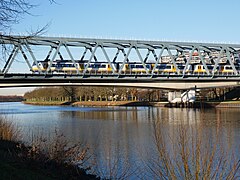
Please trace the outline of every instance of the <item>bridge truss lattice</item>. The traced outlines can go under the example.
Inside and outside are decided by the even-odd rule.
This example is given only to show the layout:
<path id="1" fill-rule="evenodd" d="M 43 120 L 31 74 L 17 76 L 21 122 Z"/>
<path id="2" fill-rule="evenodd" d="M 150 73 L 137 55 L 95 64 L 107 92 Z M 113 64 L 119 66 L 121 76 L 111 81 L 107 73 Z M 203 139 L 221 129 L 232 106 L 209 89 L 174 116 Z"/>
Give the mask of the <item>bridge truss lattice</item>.
<path id="1" fill-rule="evenodd" d="M 51 65 L 56 61 L 65 61 L 66 59 L 73 64 L 76 69 L 75 75 L 84 76 L 89 74 L 88 69 L 91 63 L 106 62 L 111 68 L 111 72 L 107 74 L 119 76 L 118 77 L 126 75 L 123 69 L 126 64 L 133 63 L 141 64 L 144 71 L 136 75 L 140 76 L 145 75 L 152 77 L 160 75 L 171 75 L 172 73 L 159 72 L 155 70 L 159 64 L 172 64 L 176 71 L 172 74 L 184 78 L 190 75 L 200 75 L 188 71 L 187 67 L 192 64 L 201 64 L 205 71 L 202 75 L 207 76 L 217 76 L 220 74 L 218 66 L 224 64 L 228 64 L 228 68 L 232 70 L 224 75 L 239 76 L 240 72 L 239 63 L 240 44 L 203 43 L 181 42 L 153 41 L 131 40 L 97 39 L 81 38 L 39 37 L 12 36 L 6 36 L 0 35 L 0 44 L 3 46 L 7 46 L 10 50 L 1 69 L 1 74 L 8 74 L 13 63 L 16 59 L 17 55 L 21 55 L 30 71 L 32 70 L 32 65 L 36 64 L 38 69 L 36 73 L 43 74 L 51 74 Z M 38 61 L 48 61 L 49 65 L 44 72 L 38 65 Z M 37 58 L 38 48 L 42 48 L 46 51 L 41 59 Z M 77 63 L 85 63 L 83 70 L 80 71 L 77 67 Z M 152 68 L 149 70 L 147 66 L 150 62 Z M 117 69 L 114 63 L 119 63 L 119 67 Z M 212 64 L 212 68 L 210 70 L 208 64 Z M 132 72 L 127 73 L 132 74 Z"/>

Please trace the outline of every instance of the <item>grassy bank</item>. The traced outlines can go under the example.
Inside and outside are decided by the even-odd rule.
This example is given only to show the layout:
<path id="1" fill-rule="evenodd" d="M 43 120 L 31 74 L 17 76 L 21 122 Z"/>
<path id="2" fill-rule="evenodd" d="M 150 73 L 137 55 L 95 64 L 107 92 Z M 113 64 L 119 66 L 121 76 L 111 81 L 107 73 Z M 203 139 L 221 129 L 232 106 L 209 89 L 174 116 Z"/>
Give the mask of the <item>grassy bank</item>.
<path id="1" fill-rule="evenodd" d="M 65 105 L 82 106 L 118 106 L 154 106 L 163 107 L 168 103 L 166 102 L 156 102 L 138 101 L 88 101 L 74 102 L 74 103 L 63 101 L 65 102 L 57 101 L 50 101 L 52 102 L 44 101 L 24 101 L 25 104 L 38 105 Z"/>
<path id="2" fill-rule="evenodd" d="M 26 104 L 37 105 L 54 105 L 59 106 L 63 105 L 82 106 L 89 106 L 87 107 L 95 106 L 99 107 L 104 106 L 144 106 L 163 107 L 176 107 L 175 103 L 170 104 L 167 102 L 158 102 L 138 101 L 86 101 L 76 102 L 58 101 L 22 101 Z M 240 101 L 232 101 L 216 102 L 218 101 L 212 102 L 201 102 L 197 101 L 190 107 L 199 108 L 232 108 L 236 107 L 239 108 L 240 106 Z M 177 107 L 181 107 L 183 106 L 177 106 Z M 185 106 L 183 107 L 188 107 L 189 106 Z"/>
<path id="3" fill-rule="evenodd" d="M 69 105 L 70 103 L 71 102 L 63 101 L 24 101 L 22 102 L 26 104 L 37 105 Z"/>

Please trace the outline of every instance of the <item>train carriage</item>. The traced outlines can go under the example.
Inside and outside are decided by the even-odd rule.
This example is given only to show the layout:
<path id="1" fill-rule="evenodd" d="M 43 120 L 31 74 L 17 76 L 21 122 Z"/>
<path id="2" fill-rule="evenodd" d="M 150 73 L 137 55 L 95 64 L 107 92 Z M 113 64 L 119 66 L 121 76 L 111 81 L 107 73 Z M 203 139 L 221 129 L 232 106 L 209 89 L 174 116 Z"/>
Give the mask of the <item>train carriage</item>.
<path id="1" fill-rule="evenodd" d="M 132 73 L 135 74 L 145 74 L 151 72 L 151 64 L 145 64 L 145 67 L 144 66 L 143 64 L 139 63 L 127 63 L 126 65 L 125 63 L 122 69 L 122 72 L 126 74 L 129 74 L 127 73 L 132 74 Z M 122 66 L 120 63 L 119 66 Z M 145 68 L 146 67 L 146 70 Z"/>
<path id="2" fill-rule="evenodd" d="M 178 69 L 181 75 L 185 69 L 185 74 L 208 74 L 203 64 L 196 63 L 192 64 L 189 64 L 186 69 L 186 64 L 182 63 L 181 64 L 177 63 L 177 69 L 174 64 L 164 63 L 157 64 L 157 66 L 153 63 L 146 63 L 145 66 L 141 63 L 126 63 L 122 68 L 122 63 L 116 62 L 118 63 L 112 63 L 111 65 L 107 62 L 94 62 L 88 63 L 85 61 L 77 61 L 76 60 L 74 64 L 71 60 L 57 60 L 52 62 L 44 60 L 46 61 L 37 61 L 37 65 L 34 61 L 31 70 L 34 74 L 40 71 L 45 72 L 49 69 L 49 73 L 50 72 L 55 73 L 63 73 L 70 74 L 80 72 L 80 73 L 84 72 L 91 73 L 109 73 L 118 72 L 121 67 L 122 73 L 129 74 L 144 74 L 151 73 L 154 68 L 154 74 L 176 74 Z M 223 64 L 219 64 L 216 69 L 214 73 L 231 74 L 235 72 L 231 65 Z M 206 64 L 207 68 L 210 74 L 213 74 L 214 64 Z M 235 63 L 235 67 L 238 72 L 240 71 L 240 65 Z M 52 66 L 49 68 L 50 64 Z"/>
<path id="3" fill-rule="evenodd" d="M 193 74 L 207 74 L 207 70 L 205 69 L 204 65 L 200 64 L 194 64 L 193 67 Z M 213 73 L 214 65 L 210 64 L 207 64 L 206 66 L 209 72 L 209 73 Z M 217 67 L 215 71 L 215 72 L 220 68 Z"/>
<path id="4" fill-rule="evenodd" d="M 89 63 L 91 64 L 85 63 L 84 65 L 86 69 L 87 67 L 87 70 L 86 71 L 90 73 L 109 73 L 113 72 L 113 70 L 110 64 L 108 63 L 100 62 L 102 63 L 96 62 L 98 63 Z"/>

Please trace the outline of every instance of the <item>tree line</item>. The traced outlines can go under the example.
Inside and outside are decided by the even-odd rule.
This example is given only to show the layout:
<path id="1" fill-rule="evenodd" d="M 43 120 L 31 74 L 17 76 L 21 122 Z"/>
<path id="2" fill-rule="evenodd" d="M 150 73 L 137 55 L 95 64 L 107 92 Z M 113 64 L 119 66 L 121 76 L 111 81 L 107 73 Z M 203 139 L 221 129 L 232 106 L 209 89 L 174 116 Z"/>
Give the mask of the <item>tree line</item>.
<path id="1" fill-rule="evenodd" d="M 24 99 L 28 101 L 66 101 L 70 102 L 83 101 L 168 101 L 168 90 L 152 89 L 144 89 L 120 87 L 89 87 L 85 86 L 81 87 L 77 86 L 63 86 L 61 87 L 50 87 L 38 88 L 24 94 Z M 198 100 L 211 101 L 238 100 L 239 96 L 240 88 L 214 88 L 210 89 L 202 90 L 196 94 L 197 101 Z"/>
<path id="2" fill-rule="evenodd" d="M 107 87 L 83 87 L 65 86 L 62 87 L 52 87 L 38 88 L 24 94 L 24 98 L 28 101 L 68 101 L 72 102 L 79 101 L 159 101 L 167 98 L 167 92 L 162 90 L 148 89 L 127 88 Z"/>

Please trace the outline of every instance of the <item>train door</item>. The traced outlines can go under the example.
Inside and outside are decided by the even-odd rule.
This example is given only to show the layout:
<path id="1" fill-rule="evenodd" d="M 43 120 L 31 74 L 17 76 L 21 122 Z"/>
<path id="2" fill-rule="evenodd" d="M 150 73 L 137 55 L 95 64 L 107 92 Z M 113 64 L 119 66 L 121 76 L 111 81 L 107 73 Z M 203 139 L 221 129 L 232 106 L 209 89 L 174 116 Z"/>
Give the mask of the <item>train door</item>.
<path id="1" fill-rule="evenodd" d="M 84 64 L 83 63 L 79 63 L 79 70 L 81 73 L 84 69 Z"/>
<path id="2" fill-rule="evenodd" d="M 202 65 L 198 65 L 197 70 L 198 74 L 199 73 L 203 72 L 202 67 Z"/>
<path id="3" fill-rule="evenodd" d="M 224 66 L 220 66 L 219 69 L 221 73 L 224 72 Z"/>
<path id="4" fill-rule="evenodd" d="M 111 64 L 107 64 L 107 71 L 110 72 L 112 71 L 112 69 L 110 65 Z"/>
<path id="5" fill-rule="evenodd" d="M 172 67 L 172 72 L 176 72 L 176 68 L 173 64 Z"/>

